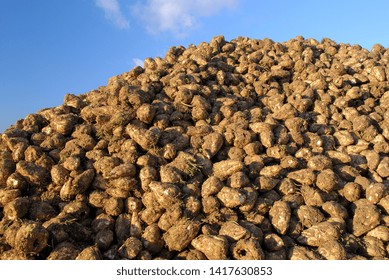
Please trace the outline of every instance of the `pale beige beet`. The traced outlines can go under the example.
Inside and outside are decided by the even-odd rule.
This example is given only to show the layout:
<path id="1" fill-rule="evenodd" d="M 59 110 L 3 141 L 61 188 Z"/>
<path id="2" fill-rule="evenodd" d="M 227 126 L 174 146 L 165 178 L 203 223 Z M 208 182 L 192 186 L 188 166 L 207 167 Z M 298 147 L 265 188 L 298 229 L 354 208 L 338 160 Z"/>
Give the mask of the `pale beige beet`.
<path id="1" fill-rule="evenodd" d="M 270 221 L 277 232 L 283 235 L 286 233 L 289 227 L 290 219 L 291 215 L 291 211 L 290 207 L 288 203 L 283 201 L 276 201 L 271 208 L 269 212 Z"/>
<path id="2" fill-rule="evenodd" d="M 199 236 L 194 239 L 193 239 L 191 243 L 193 247 L 200 251 L 210 260 L 222 260 L 227 258 L 228 248 L 228 242 L 226 238 L 218 235 L 199 235 Z"/>

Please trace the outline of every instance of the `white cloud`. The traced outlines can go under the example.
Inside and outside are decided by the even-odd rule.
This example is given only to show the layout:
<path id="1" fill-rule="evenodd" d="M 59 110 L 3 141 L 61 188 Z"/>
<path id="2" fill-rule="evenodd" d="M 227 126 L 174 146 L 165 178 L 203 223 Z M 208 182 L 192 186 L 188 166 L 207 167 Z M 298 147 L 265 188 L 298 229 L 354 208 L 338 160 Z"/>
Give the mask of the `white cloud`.
<path id="1" fill-rule="evenodd" d="M 119 5 L 118 0 L 95 0 L 96 5 L 104 11 L 105 15 L 106 18 L 111 21 L 118 27 L 124 29 L 129 28 L 129 23 L 127 19 L 123 15 Z"/>
<path id="2" fill-rule="evenodd" d="M 136 65 L 134 66 L 139 66 L 144 67 L 144 61 L 138 58 L 134 58 L 133 61 L 133 63 Z"/>
<path id="3" fill-rule="evenodd" d="M 162 32 L 169 31 L 180 36 L 185 36 L 188 30 L 195 28 L 198 24 L 198 18 L 214 15 L 224 8 L 233 8 L 236 4 L 238 0 L 156 0 L 147 0 L 146 4 L 138 4 L 133 7 L 134 14 L 142 19 L 148 32 L 155 34 Z"/>

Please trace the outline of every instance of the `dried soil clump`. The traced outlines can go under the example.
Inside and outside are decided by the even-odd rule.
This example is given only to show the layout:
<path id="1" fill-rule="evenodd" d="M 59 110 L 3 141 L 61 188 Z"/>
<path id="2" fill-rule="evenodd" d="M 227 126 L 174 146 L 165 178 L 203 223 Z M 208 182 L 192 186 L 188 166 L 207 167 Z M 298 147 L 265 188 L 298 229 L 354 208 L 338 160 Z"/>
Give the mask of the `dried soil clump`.
<path id="1" fill-rule="evenodd" d="M 66 94 L 63 105 L 41 110 L 20 120 L 0 134 L 0 259 L 141 259 L 330 259 L 389 259 L 389 113 L 389 50 L 377 44 L 369 51 L 357 45 L 339 44 L 327 38 L 320 41 L 299 36 L 283 43 L 239 37 L 228 42 L 223 36 L 217 36 L 208 43 L 170 48 L 164 58 L 146 58 L 144 65 L 109 79 L 107 85 L 81 95 Z"/>

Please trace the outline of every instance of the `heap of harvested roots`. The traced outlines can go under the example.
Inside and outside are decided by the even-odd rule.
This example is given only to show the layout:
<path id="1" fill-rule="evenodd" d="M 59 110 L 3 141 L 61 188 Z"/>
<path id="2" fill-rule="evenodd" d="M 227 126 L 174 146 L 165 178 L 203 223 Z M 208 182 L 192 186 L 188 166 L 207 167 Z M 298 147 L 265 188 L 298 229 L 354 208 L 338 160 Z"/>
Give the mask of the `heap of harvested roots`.
<path id="1" fill-rule="evenodd" d="M 0 259 L 383 259 L 389 257 L 389 156 L 389 50 L 377 44 L 369 51 L 357 45 L 338 44 L 326 38 L 321 41 L 299 37 L 278 44 L 269 39 L 257 40 L 239 37 L 228 43 L 222 35 L 198 46 L 172 47 L 164 58 L 146 58 L 143 68 L 138 66 L 128 72 L 109 79 L 108 85 L 79 96 L 66 94 L 63 105 L 28 115 L 0 135 Z"/>

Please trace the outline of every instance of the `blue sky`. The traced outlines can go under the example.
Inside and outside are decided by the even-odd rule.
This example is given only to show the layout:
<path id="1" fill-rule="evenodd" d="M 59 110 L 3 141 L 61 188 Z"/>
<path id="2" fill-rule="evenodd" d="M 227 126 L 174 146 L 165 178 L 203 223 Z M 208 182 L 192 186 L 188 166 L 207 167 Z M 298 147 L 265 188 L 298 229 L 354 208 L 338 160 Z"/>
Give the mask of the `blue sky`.
<path id="1" fill-rule="evenodd" d="M 109 77 L 128 71 L 147 57 L 163 57 L 171 46 L 195 44 L 209 40 L 214 36 L 223 34 L 228 41 L 240 35 L 259 39 L 267 37 L 279 42 L 284 42 L 299 35 L 319 40 L 328 37 L 340 43 L 358 44 L 368 49 L 377 42 L 389 48 L 389 17 L 386 13 L 389 9 L 389 1 L 336 1 L 280 0 L 276 1 L 252 0 L 56 0 L 0 0 L 0 132 L 28 114 L 43 108 L 60 105 L 66 93 L 81 94 L 106 84 Z"/>

